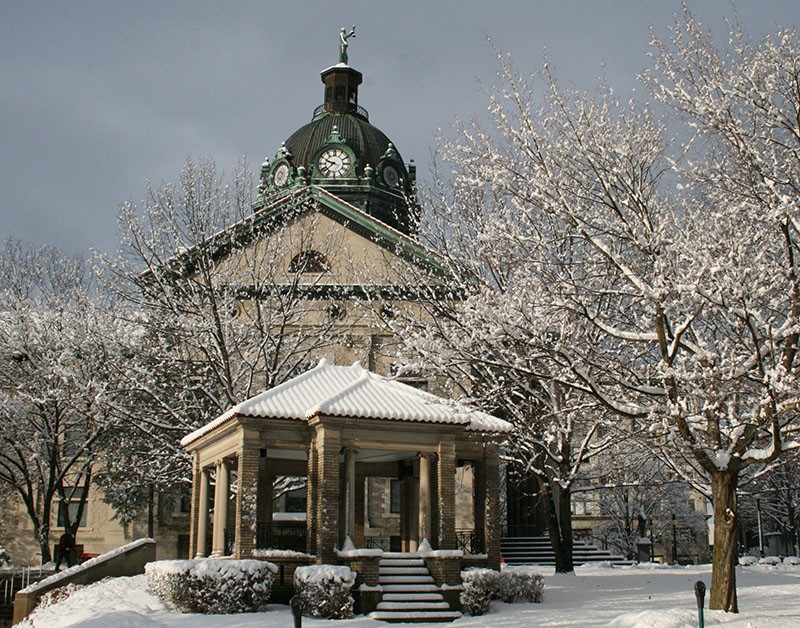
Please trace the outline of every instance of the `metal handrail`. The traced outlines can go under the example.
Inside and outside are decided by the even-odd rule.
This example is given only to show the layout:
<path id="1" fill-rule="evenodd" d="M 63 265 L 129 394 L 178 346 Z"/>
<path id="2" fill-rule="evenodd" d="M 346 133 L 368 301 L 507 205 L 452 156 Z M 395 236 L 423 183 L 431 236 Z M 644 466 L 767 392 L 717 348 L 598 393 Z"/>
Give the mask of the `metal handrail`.
<path id="1" fill-rule="evenodd" d="M 360 116 L 364 118 L 368 121 L 369 119 L 369 114 L 367 110 L 360 105 L 356 105 L 356 109 L 355 113 Z M 312 119 L 325 112 L 325 103 L 315 108 L 314 113 L 313 111 Z"/>

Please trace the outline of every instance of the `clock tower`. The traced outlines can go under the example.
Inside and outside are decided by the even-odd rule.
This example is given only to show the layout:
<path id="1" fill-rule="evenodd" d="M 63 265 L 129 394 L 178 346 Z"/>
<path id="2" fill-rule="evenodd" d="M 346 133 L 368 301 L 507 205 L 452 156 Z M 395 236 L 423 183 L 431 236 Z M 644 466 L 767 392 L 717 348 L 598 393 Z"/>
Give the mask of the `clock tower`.
<path id="1" fill-rule="evenodd" d="M 346 43 L 344 53 L 340 52 L 339 63 L 322 71 L 321 76 L 324 87 L 324 102 L 314 110 L 311 121 L 297 130 L 281 145 L 271 162 L 267 160 L 262 166 L 258 197 L 254 204 L 255 212 L 304 186 L 314 186 L 322 188 L 384 223 L 408 235 L 415 234 L 418 213 L 415 188 L 416 169 L 412 162 L 406 165 L 395 146 L 383 132 L 370 123 L 368 112 L 358 104 L 358 89 L 362 81 L 362 73 L 347 64 Z"/>

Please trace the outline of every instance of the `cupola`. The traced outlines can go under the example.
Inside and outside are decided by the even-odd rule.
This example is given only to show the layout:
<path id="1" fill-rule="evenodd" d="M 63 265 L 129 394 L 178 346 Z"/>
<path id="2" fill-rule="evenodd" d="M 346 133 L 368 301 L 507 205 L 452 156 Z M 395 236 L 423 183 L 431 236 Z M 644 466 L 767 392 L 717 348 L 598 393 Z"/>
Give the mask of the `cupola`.
<path id="1" fill-rule="evenodd" d="M 321 78 L 324 85 L 324 102 L 314 110 L 311 121 L 290 135 L 275 154 L 271 163 L 267 159 L 263 165 L 258 197 L 253 207 L 256 211 L 272 200 L 305 185 L 319 186 L 385 223 L 406 233 L 415 231 L 418 210 L 415 195 L 415 167 L 404 163 L 395 143 L 370 122 L 368 112 L 358 104 L 358 89 L 363 81 L 363 74 L 349 65 L 347 51 L 348 39 L 355 36 L 354 27 L 348 34 L 344 28 L 340 32 L 339 63 L 322 71 Z"/>

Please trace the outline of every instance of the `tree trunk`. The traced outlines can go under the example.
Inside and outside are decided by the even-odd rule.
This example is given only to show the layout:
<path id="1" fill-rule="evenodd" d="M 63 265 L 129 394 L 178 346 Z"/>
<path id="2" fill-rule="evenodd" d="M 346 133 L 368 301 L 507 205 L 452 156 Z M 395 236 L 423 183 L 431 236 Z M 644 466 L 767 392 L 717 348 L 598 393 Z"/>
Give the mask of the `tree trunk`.
<path id="1" fill-rule="evenodd" d="M 736 492 L 738 479 L 738 473 L 730 471 L 721 471 L 712 475 L 712 497 L 714 517 L 714 540 L 712 566 L 712 577 L 709 604 L 709 609 L 737 613 L 738 609 L 735 568 L 737 563 L 737 538 L 736 534 L 738 513 Z"/>
<path id="2" fill-rule="evenodd" d="M 572 537 L 570 491 L 561 489 L 557 484 L 546 484 L 540 483 L 541 492 L 545 499 L 547 515 L 548 532 L 554 554 L 556 573 L 570 573 L 574 572 L 573 555 L 573 542 Z"/>

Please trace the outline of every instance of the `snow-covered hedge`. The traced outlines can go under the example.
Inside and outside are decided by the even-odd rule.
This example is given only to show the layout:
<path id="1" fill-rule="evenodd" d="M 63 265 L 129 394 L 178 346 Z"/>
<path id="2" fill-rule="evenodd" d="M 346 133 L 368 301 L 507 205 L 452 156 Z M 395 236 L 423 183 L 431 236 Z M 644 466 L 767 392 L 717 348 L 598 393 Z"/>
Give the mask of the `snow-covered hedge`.
<path id="1" fill-rule="evenodd" d="M 799 558 L 795 556 L 788 556 L 783 559 L 783 564 L 787 565 L 796 566 L 800 565 L 800 558 Z"/>
<path id="2" fill-rule="evenodd" d="M 766 556 L 759 559 L 757 564 L 764 565 L 769 565 L 773 566 L 778 565 L 782 562 L 781 561 L 780 557 L 774 556 Z"/>
<path id="3" fill-rule="evenodd" d="M 293 582 L 296 594 L 302 602 L 302 611 L 304 615 L 332 619 L 350 618 L 353 614 L 354 601 L 351 592 L 357 574 L 345 566 L 323 565 L 300 566 L 295 570 Z"/>
<path id="4" fill-rule="evenodd" d="M 505 568 L 500 574 L 497 586 L 497 597 L 508 603 L 523 601 L 531 603 L 541 603 L 543 594 L 544 583 L 542 574 L 523 569 Z"/>
<path id="5" fill-rule="evenodd" d="M 278 571 L 275 565 L 266 561 L 249 560 L 195 559 L 191 560 L 171 560 L 148 563 L 145 568 L 149 590 L 163 600 L 167 606 L 179 612 L 224 614 L 265 611 L 269 599 L 274 573 Z"/>
<path id="6" fill-rule="evenodd" d="M 500 573 L 490 569 L 474 568 L 460 572 L 464 588 L 459 597 L 464 612 L 470 615 L 482 615 L 487 612 L 493 599 L 497 593 Z"/>
<path id="7" fill-rule="evenodd" d="M 490 607 L 492 600 L 498 598 L 508 603 L 523 601 L 534 603 L 542 602 L 544 583 L 542 575 L 529 569 L 523 568 L 507 568 L 500 572 L 489 569 L 474 568 L 462 571 L 463 591 L 460 596 L 463 611 L 471 615 L 481 615 L 486 613 Z"/>
<path id="8" fill-rule="evenodd" d="M 751 566 L 756 564 L 759 560 L 754 556 L 749 555 L 745 555 L 739 557 L 738 561 L 741 566 Z"/>

